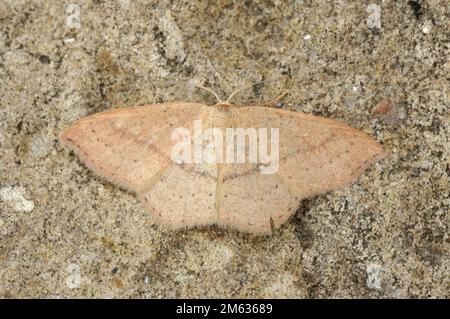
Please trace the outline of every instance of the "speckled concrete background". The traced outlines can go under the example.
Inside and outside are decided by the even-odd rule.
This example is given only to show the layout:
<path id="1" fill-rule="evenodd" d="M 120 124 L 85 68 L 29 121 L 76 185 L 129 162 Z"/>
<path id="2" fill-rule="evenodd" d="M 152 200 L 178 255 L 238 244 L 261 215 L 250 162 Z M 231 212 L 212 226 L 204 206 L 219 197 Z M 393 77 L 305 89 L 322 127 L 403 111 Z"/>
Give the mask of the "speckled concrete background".
<path id="1" fill-rule="evenodd" d="M 400 297 L 449 297 L 450 118 L 449 109 L 449 75 L 450 5 L 448 0 L 412 1 L 207 1 L 81 0 L 49 1 L 0 0 L 0 297 Z M 281 107 L 341 120 L 370 134 L 384 145 L 389 155 L 347 188 L 303 201 L 290 222 L 271 236 L 259 237 L 213 228 L 173 232 L 154 225 L 135 197 L 96 177 L 58 143 L 58 134 L 77 118 L 111 108 L 178 100 L 214 103 L 213 97 L 193 89 L 192 84 L 201 83 L 224 95 L 246 84 L 268 80 L 239 97 L 236 102 L 250 104 L 271 98 L 285 89 L 290 92 Z M 391 100 L 391 108 L 374 115 L 373 107 Z"/>

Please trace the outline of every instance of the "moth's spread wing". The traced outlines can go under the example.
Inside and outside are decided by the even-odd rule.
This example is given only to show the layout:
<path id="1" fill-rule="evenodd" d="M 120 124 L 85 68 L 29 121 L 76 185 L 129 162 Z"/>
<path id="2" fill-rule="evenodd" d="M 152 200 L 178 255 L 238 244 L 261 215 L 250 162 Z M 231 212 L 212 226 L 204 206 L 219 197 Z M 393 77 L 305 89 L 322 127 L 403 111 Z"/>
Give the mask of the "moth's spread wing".
<path id="1" fill-rule="evenodd" d="M 172 146 L 177 142 L 171 140 L 171 135 L 176 127 L 185 127 L 200 117 L 203 111 L 204 105 L 192 103 L 167 103 L 113 110 L 100 113 L 81 119 L 61 134 L 61 142 L 75 152 L 91 170 L 112 182 L 137 192 L 147 188 L 158 176 L 164 169 L 172 164 L 171 153 Z"/>
<path id="2" fill-rule="evenodd" d="M 284 223 L 296 209 L 299 200 L 312 195 L 336 189 L 352 182 L 370 165 L 382 158 L 384 153 L 382 147 L 366 134 L 334 120 L 278 109 L 257 107 L 243 107 L 236 109 L 234 120 L 235 127 L 250 128 L 279 128 L 279 167 L 275 174 L 260 174 L 260 164 L 225 164 L 222 172 L 223 178 L 220 188 L 221 194 L 219 217 L 221 223 L 243 229 L 253 228 L 253 232 L 270 232 L 271 227 Z M 268 149 L 270 150 L 270 134 L 268 134 Z M 276 163 L 272 163 L 273 167 L 276 168 Z"/>

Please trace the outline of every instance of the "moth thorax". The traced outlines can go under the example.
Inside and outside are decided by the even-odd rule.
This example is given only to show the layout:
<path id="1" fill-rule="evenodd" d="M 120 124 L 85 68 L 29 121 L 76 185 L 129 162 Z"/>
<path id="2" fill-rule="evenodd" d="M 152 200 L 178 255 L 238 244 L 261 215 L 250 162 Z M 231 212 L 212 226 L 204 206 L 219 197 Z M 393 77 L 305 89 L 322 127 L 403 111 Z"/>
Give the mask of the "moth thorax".
<path id="1" fill-rule="evenodd" d="M 213 106 L 215 107 L 215 108 L 220 111 L 224 112 L 228 112 L 230 107 L 233 106 L 230 103 L 226 102 L 219 102 Z"/>

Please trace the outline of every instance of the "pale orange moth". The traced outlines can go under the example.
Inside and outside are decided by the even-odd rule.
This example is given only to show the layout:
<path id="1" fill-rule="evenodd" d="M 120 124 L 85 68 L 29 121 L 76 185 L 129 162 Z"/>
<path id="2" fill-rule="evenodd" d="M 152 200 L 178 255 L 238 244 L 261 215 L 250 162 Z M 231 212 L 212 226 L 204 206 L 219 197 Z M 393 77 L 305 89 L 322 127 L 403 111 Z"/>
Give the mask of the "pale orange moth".
<path id="1" fill-rule="evenodd" d="M 301 200 L 310 196 L 334 190 L 352 183 L 372 164 L 384 157 L 383 148 L 365 133 L 337 121 L 321 117 L 266 106 L 236 106 L 219 100 L 214 106 L 195 103 L 182 102 L 166 103 L 110 110 L 82 118 L 63 132 L 60 139 L 62 143 L 80 157 L 83 163 L 97 174 L 109 181 L 135 193 L 155 220 L 174 229 L 215 224 L 247 232 L 261 234 L 269 233 L 287 221 L 296 210 Z M 171 137 L 175 127 L 184 127 L 193 132 L 193 121 L 202 119 L 203 128 L 279 128 L 279 160 L 277 173 L 261 175 L 259 163 L 175 163 L 171 157 L 171 152 L 176 142 Z"/>

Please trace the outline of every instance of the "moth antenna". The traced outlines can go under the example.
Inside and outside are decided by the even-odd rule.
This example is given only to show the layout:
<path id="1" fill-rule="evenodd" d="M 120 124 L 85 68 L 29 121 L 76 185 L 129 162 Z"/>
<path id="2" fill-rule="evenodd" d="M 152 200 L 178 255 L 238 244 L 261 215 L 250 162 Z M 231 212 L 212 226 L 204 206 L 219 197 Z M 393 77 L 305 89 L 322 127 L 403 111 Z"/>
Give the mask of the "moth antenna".
<path id="1" fill-rule="evenodd" d="M 259 81 L 261 82 L 252 83 L 254 84 L 247 85 L 236 90 L 230 95 L 226 101 L 227 102 L 229 103 L 234 96 L 238 93 L 242 91 L 252 87 L 259 84 L 266 82 L 264 81 Z"/>
<path id="2" fill-rule="evenodd" d="M 287 95 L 289 93 L 286 91 L 284 92 L 283 93 L 279 95 L 275 98 L 269 101 L 265 102 L 259 105 L 264 106 L 272 106 Z"/>
<path id="3" fill-rule="evenodd" d="M 197 85 L 194 85 L 195 87 L 205 90 L 214 95 L 219 103 L 222 102 L 222 101 L 218 95 L 219 94 L 217 94 L 212 90 L 206 87 L 199 85 L 195 84 Z"/>

